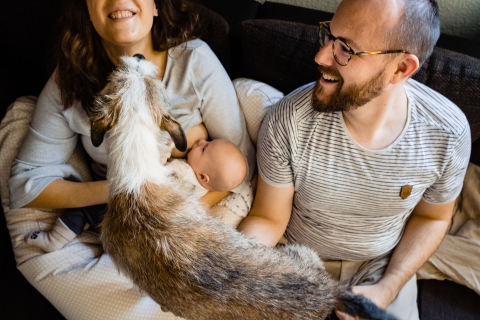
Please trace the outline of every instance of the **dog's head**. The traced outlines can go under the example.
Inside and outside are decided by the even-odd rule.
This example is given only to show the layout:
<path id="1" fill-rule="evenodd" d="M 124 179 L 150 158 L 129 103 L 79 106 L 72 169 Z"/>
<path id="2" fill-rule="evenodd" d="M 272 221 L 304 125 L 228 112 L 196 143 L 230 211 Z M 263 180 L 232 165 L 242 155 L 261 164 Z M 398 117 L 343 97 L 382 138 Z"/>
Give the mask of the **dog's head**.
<path id="1" fill-rule="evenodd" d="M 126 104 L 133 105 L 141 101 L 149 106 L 151 116 L 158 125 L 160 129 L 168 132 L 178 150 L 185 151 L 187 147 L 187 142 L 185 134 L 181 126 L 169 113 L 170 105 L 167 99 L 167 94 L 162 82 L 157 77 L 157 69 L 155 65 L 148 61 L 141 55 L 138 54 L 133 57 L 121 57 L 121 63 L 117 69 L 113 71 L 109 78 L 109 82 L 96 99 L 93 111 L 90 116 L 91 128 L 91 138 L 92 144 L 96 147 L 100 146 L 104 139 L 105 133 L 114 127 L 122 115 L 122 107 Z"/>

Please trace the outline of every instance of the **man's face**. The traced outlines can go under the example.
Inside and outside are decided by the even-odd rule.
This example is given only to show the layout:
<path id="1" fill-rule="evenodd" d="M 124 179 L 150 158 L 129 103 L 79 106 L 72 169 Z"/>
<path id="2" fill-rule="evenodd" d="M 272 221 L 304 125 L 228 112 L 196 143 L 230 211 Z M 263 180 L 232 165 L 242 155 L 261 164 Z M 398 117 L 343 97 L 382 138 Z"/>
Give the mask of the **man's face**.
<path id="1" fill-rule="evenodd" d="M 322 66 L 317 67 L 321 75 L 321 79 L 316 84 L 312 96 L 312 106 L 316 111 L 323 112 L 350 111 L 362 106 L 378 96 L 383 92 L 386 73 L 385 69 L 362 83 L 353 83 L 349 85 L 345 85 L 343 78 L 335 69 Z M 331 93 L 326 93 L 324 88 L 325 82 L 331 82 L 336 84 L 335 89 Z M 329 79 L 335 79 L 333 81 Z"/>
<path id="2" fill-rule="evenodd" d="M 352 56 L 350 60 L 344 67 L 335 61 L 333 54 L 333 41 L 330 41 L 319 51 L 315 57 L 321 75 L 312 95 L 312 104 L 314 109 L 321 112 L 350 111 L 366 104 L 383 93 L 388 85 L 392 70 L 391 58 L 384 55 Z M 377 0 L 364 1 L 344 0 L 340 4 L 330 24 L 330 32 L 336 38 L 340 38 L 356 52 L 365 51 L 382 51 L 390 49 L 382 38 L 385 34 L 385 30 L 392 25 L 392 21 L 396 20 L 385 7 L 385 1 Z"/>

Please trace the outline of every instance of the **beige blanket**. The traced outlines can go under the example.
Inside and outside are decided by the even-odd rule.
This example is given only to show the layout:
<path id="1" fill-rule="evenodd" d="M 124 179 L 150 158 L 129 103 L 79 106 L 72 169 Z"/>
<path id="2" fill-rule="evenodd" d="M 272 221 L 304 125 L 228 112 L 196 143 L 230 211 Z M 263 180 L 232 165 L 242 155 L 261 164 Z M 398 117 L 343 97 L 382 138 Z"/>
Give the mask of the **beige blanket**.
<path id="1" fill-rule="evenodd" d="M 470 163 L 466 175 L 463 189 L 455 205 L 455 213 L 449 230 L 440 246 L 430 259 L 427 261 L 417 273 L 418 279 L 425 279 L 450 280 L 466 286 L 480 294 L 480 167 Z"/>

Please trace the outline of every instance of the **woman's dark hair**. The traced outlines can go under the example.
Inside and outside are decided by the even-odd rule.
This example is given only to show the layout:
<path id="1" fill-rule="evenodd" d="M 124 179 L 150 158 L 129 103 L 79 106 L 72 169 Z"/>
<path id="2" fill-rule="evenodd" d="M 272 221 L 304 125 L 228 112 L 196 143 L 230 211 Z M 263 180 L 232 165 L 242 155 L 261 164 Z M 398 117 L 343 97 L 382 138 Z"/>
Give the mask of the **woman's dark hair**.
<path id="1" fill-rule="evenodd" d="M 86 0 L 70 0 L 62 1 L 63 13 L 59 21 L 60 34 L 55 58 L 56 64 L 56 81 L 60 89 L 62 102 L 65 108 L 70 108 L 77 100 L 81 103 L 84 110 L 89 114 L 94 98 L 106 85 L 108 76 L 115 66 L 108 56 L 102 45 L 101 39 L 90 20 Z M 194 38 L 198 20 L 198 16 L 189 2 L 182 0 L 154 0 L 159 16 L 154 18 L 152 33 L 153 50 L 163 51 Z"/>

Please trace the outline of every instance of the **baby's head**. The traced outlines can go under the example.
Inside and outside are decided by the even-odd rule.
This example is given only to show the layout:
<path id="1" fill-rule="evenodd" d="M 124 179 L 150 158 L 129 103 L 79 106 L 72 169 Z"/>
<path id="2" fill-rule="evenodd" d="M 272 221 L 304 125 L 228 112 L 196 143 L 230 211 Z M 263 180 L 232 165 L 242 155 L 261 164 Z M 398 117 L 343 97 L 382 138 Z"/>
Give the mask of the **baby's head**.
<path id="1" fill-rule="evenodd" d="M 193 145 L 187 156 L 187 161 L 195 173 L 197 179 L 202 186 L 208 190 L 215 191 L 229 191 L 237 187 L 244 179 L 247 173 L 247 163 L 245 158 L 239 149 L 232 143 L 224 139 L 215 139 L 211 141 L 201 140 Z"/>

